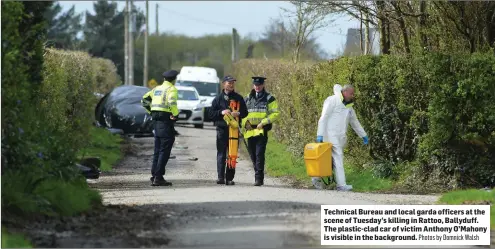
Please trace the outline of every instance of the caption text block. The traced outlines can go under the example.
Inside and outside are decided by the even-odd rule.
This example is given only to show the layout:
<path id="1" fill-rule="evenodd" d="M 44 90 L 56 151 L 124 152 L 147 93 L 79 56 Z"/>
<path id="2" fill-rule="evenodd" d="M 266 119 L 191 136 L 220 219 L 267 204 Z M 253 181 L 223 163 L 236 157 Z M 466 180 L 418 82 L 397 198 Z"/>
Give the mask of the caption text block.
<path id="1" fill-rule="evenodd" d="M 490 205 L 485 205 L 321 205 L 321 245 L 327 245 L 490 245 Z"/>

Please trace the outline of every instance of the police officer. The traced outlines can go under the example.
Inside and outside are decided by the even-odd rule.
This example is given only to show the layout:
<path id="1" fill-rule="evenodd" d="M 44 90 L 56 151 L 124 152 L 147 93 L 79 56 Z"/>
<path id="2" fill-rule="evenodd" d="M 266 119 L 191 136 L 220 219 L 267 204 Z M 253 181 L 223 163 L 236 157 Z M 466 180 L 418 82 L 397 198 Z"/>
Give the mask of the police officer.
<path id="1" fill-rule="evenodd" d="M 217 135 L 216 139 L 217 155 L 217 171 L 218 175 L 217 184 L 235 185 L 234 181 L 235 169 L 226 168 L 226 163 L 229 139 L 229 129 L 227 124 L 223 117 L 225 114 L 230 113 L 235 117 L 239 117 L 239 124 L 248 114 L 246 105 L 242 96 L 234 91 L 234 87 L 236 79 L 229 75 L 224 77 L 222 82 L 223 86 L 223 91 L 213 99 L 211 107 L 209 111 L 209 115 L 216 127 Z M 230 101 L 232 100 L 237 101 L 240 105 L 239 112 L 231 112 L 229 109 Z"/>
<path id="2" fill-rule="evenodd" d="M 170 186 L 173 184 L 164 179 L 165 171 L 165 167 L 169 159 L 172 148 L 175 141 L 175 133 L 174 124 L 177 118 L 179 111 L 177 106 L 178 92 L 175 86 L 174 86 L 176 78 L 179 72 L 175 70 L 171 70 L 163 73 L 164 81 L 161 85 L 156 86 L 155 88 L 144 95 L 142 101 L 143 106 L 151 112 L 153 123 L 155 142 L 155 146 L 151 172 L 152 177 L 150 179 L 152 186 Z"/>
<path id="3" fill-rule="evenodd" d="M 253 89 L 248 95 L 245 100 L 249 113 L 242 124 L 245 130 L 243 137 L 248 141 L 248 149 L 255 171 L 255 186 L 260 186 L 264 184 L 265 153 L 268 140 L 268 131 L 272 130 L 272 125 L 279 118 L 278 104 L 274 96 L 267 92 L 264 88 L 265 77 L 252 77 L 253 83 Z"/>

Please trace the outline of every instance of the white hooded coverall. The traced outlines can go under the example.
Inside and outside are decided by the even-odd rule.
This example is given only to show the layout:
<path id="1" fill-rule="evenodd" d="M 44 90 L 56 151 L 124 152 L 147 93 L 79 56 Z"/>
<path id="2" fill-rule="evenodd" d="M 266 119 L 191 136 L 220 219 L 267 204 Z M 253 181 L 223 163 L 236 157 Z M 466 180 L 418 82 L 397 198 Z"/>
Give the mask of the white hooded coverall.
<path id="1" fill-rule="evenodd" d="M 343 103 L 343 97 L 341 91 L 342 87 L 338 83 L 334 87 L 334 95 L 330 96 L 324 101 L 322 113 L 318 123 L 317 136 L 323 136 L 323 142 L 330 142 L 332 145 L 332 155 L 333 159 L 335 180 L 338 188 L 346 185 L 346 181 L 343 162 L 344 160 L 343 150 L 347 142 L 347 138 L 346 134 L 348 127 L 348 123 L 350 123 L 353 129 L 359 137 L 365 137 L 367 134 L 358 120 L 355 112 L 351 105 L 346 107 Z M 318 182 L 322 180 L 317 177 L 313 177 L 312 181 L 316 188 L 320 188 L 320 186 L 316 186 L 317 181 Z"/>

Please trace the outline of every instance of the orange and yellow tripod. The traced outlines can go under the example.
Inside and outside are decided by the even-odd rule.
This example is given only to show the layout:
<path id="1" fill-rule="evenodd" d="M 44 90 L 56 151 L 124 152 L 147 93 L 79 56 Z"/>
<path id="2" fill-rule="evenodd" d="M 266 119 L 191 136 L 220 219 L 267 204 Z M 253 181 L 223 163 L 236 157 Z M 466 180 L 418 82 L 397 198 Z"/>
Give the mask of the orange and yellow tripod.
<path id="1" fill-rule="evenodd" d="M 224 119 L 227 123 L 229 127 L 229 136 L 228 153 L 226 161 L 228 168 L 235 169 L 237 161 L 238 156 L 239 134 L 239 117 L 234 117 L 230 114 L 226 114 L 228 115 L 224 115 Z M 240 103 L 237 101 L 231 100 L 229 105 L 231 112 L 239 112 L 240 108 Z"/>

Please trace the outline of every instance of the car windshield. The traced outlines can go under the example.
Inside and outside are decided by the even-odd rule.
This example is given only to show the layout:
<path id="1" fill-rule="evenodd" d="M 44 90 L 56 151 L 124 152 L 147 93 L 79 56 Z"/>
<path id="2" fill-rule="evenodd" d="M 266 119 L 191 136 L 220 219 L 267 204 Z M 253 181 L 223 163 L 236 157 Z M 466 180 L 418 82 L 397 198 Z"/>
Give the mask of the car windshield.
<path id="1" fill-rule="evenodd" d="M 219 93 L 220 89 L 220 84 L 216 83 L 212 83 L 195 81 L 177 81 L 176 85 L 181 86 L 190 86 L 195 87 L 199 94 L 199 95 L 204 96 L 215 96 Z"/>
<path id="2" fill-rule="evenodd" d="M 199 97 L 195 91 L 189 90 L 178 90 L 178 99 L 181 100 L 199 100 Z"/>

